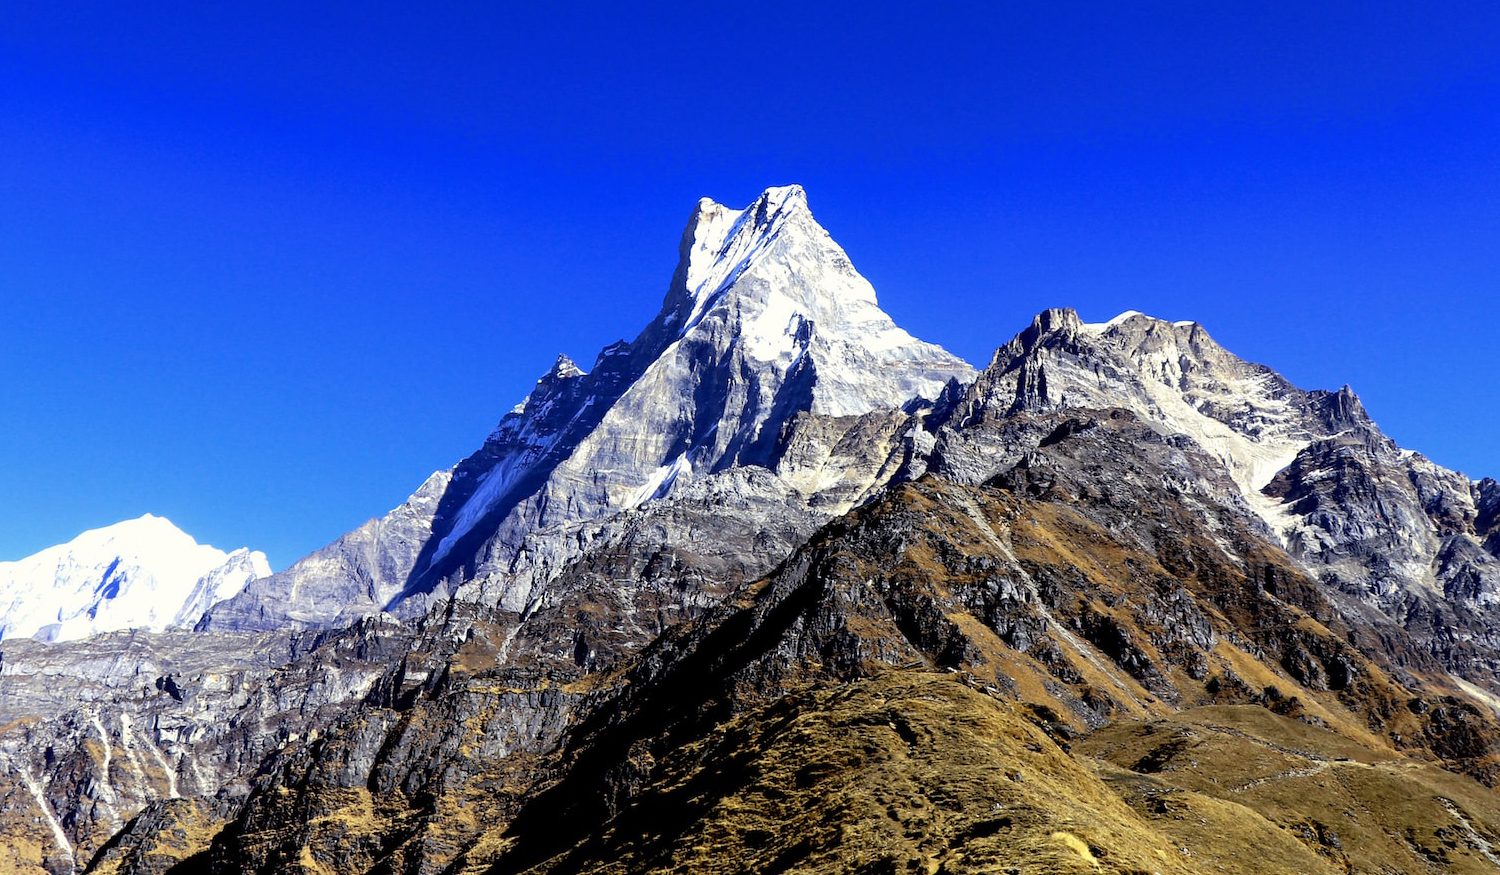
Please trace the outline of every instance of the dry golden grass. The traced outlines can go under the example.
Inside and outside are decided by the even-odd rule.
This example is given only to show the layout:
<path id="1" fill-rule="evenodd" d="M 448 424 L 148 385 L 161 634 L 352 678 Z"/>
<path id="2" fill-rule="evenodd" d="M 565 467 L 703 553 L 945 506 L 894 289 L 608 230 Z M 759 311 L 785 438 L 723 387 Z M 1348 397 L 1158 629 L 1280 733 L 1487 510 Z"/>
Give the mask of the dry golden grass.
<path id="1" fill-rule="evenodd" d="M 1068 756 L 1009 704 L 972 690 L 952 674 L 907 671 L 810 691 L 736 718 L 709 737 L 676 752 L 652 785 L 601 836 L 598 844 L 550 861 L 542 870 L 606 872 L 818 872 L 1173 873 L 1183 875 L 1195 871 L 1181 852 L 1137 815 L 1086 765 Z"/>
<path id="2" fill-rule="evenodd" d="M 43 866 L 47 853 L 51 850 L 50 846 L 44 848 L 42 844 L 32 839 L 8 834 L 4 843 L 0 843 L 0 875 L 37 875 L 44 871 Z"/>
<path id="3" fill-rule="evenodd" d="M 1428 764 L 1404 758 L 1387 749 L 1371 749 L 1342 736 L 1251 706 L 1195 708 L 1165 720 L 1113 724 L 1076 744 L 1076 752 L 1100 759 L 1100 774 L 1159 829 L 1213 857 L 1231 851 L 1233 833 L 1221 833 L 1218 843 L 1203 828 L 1217 806 L 1250 811 L 1289 838 L 1317 852 L 1330 871 L 1354 873 L 1492 873 L 1500 868 L 1500 856 L 1489 845 L 1500 844 L 1500 796 L 1466 778 Z M 1205 871 L 1244 871 L 1223 860 Z"/>
<path id="4" fill-rule="evenodd" d="M 223 823 L 215 818 L 199 804 L 185 799 L 175 799 L 163 803 L 164 825 L 157 829 L 133 834 L 131 846 L 105 852 L 89 872 L 110 875 L 128 868 L 132 871 L 163 871 L 207 848 Z"/>

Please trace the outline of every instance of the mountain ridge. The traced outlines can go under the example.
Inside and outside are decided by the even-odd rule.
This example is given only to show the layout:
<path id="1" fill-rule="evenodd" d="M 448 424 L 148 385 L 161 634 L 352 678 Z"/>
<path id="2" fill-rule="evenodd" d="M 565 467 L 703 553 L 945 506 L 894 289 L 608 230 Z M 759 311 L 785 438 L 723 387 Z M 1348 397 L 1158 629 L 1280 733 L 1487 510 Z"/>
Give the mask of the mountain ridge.
<path id="1" fill-rule="evenodd" d="M 587 369 L 561 355 L 470 458 L 432 476 L 401 506 L 207 612 L 194 633 L 116 633 L 65 644 L 6 641 L 0 659 L 0 770 L 22 783 L 0 789 L 0 832 L 29 866 L 56 872 L 449 872 L 694 870 L 729 859 L 752 871 L 953 871 L 1045 859 L 1058 871 L 1198 871 L 1196 859 L 1233 872 L 1278 871 L 1243 848 L 1273 848 L 1283 870 L 1375 872 L 1380 860 L 1482 872 L 1500 825 L 1490 788 L 1500 781 L 1500 487 L 1440 468 L 1383 435 L 1350 389 L 1307 391 L 1221 347 L 1201 325 L 1129 312 L 1096 324 L 1063 307 L 1040 312 L 978 372 L 896 328 L 794 187 L 773 187 L 743 211 L 702 200 L 690 218 L 661 311 L 634 340 L 607 345 Z M 1377 828 L 1338 819 L 1384 803 Z"/>

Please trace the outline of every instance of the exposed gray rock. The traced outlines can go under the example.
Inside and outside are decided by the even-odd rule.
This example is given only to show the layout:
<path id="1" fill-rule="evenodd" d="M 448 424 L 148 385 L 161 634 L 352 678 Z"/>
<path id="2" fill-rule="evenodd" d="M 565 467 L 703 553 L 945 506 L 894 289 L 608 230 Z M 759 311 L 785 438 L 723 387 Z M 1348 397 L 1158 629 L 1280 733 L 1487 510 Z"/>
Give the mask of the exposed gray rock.
<path id="1" fill-rule="evenodd" d="M 1021 462 L 1044 439 L 1026 430 L 1019 417 L 1040 412 L 1127 410 L 1167 436 L 1196 444 L 1228 476 L 1231 496 L 1224 481 L 1199 467 L 1164 485 L 1173 490 L 1201 491 L 1214 501 L 1252 513 L 1270 535 L 1340 594 L 1376 608 L 1414 634 L 1456 671 L 1481 685 L 1497 689 L 1500 573 L 1495 532 L 1497 489 L 1490 480 L 1477 483 L 1398 446 L 1379 431 L 1348 386 L 1334 392 L 1301 390 L 1268 368 L 1242 361 L 1215 343 L 1198 323 L 1169 323 L 1131 312 L 1103 324 L 1084 324 L 1072 310 L 1047 310 L 1003 348 L 966 393 L 927 417 L 935 432 L 930 469 L 958 482 L 978 483 Z M 1361 606 L 1340 600 L 1351 614 L 1362 614 Z"/>
<path id="2" fill-rule="evenodd" d="M 456 470 L 433 473 L 411 497 L 381 518 L 371 520 L 281 572 L 252 581 L 235 597 L 218 603 L 195 624 L 198 631 L 228 632 L 313 627 L 338 626 L 379 610 L 404 589 L 411 570 L 440 521 L 438 513 Z"/>

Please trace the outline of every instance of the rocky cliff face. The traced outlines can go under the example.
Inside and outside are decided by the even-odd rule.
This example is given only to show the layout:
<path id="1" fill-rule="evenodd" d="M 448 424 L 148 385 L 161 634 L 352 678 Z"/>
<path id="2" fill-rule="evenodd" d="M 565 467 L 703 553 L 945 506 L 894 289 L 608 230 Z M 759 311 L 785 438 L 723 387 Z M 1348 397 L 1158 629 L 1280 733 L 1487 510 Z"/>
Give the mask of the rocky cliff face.
<path id="1" fill-rule="evenodd" d="M 1493 783 L 1500 742 L 1498 723 L 1394 622 L 1355 624 L 1243 508 L 1213 498 L 1233 488 L 1227 475 L 1196 485 L 1217 464 L 1199 448 L 1120 411 L 1087 418 L 1071 413 L 1015 416 L 1008 427 L 1035 446 L 1018 462 L 981 485 L 962 485 L 930 475 L 898 487 L 825 527 L 767 577 L 750 583 L 610 670 L 573 674 L 556 654 L 530 676 L 471 657 L 451 660 L 444 687 L 429 687 L 412 703 L 385 703 L 281 761 L 193 866 L 268 871 L 316 865 L 358 871 L 691 871 L 722 858 L 761 872 L 796 863 L 842 871 L 920 861 L 1065 861 L 1098 872 L 1057 833 L 1074 834 L 1106 871 L 1127 871 L 1163 847 L 1214 858 L 1231 871 L 1285 871 L 1255 855 L 1237 861 L 1220 842 L 1271 843 L 1281 864 L 1342 871 L 1340 860 L 1380 860 L 1379 830 L 1331 822 L 1323 807 L 1346 804 L 1304 778 L 1332 768 L 1364 781 L 1347 750 L 1384 764 L 1361 806 L 1392 792 L 1420 800 L 1420 813 L 1393 815 L 1412 833 L 1399 858 L 1417 866 L 1459 830 L 1491 835 L 1499 823 L 1486 790 L 1440 769 L 1450 790 L 1411 781 L 1416 761 L 1433 759 Z M 1088 738 L 1115 745 L 1122 725 L 1156 726 L 1186 709 L 1243 706 L 1283 722 L 1267 727 L 1244 711 L 1209 720 L 1235 750 L 1200 760 L 1238 778 L 1223 787 L 1168 737 L 1110 773 L 1065 753 Z M 1176 780 L 1265 812 L 1232 814 L 1205 796 L 1172 800 L 1219 826 L 1190 837 L 1147 823 Z M 526 700 L 531 723 L 499 722 L 505 696 Z M 1454 846 L 1453 865 L 1483 870 L 1482 845 Z M 1281 735 L 1290 724 L 1317 735 L 1290 747 Z M 1235 796 L 1265 785 L 1279 802 Z M 503 634 L 478 646 L 483 654 L 505 646 Z M 1330 830 L 1351 842 L 1346 849 L 1329 845 Z"/>
<path id="2" fill-rule="evenodd" d="M 1429 651 L 1471 681 L 1495 690 L 1495 635 L 1500 619 L 1494 608 L 1500 552 L 1493 531 L 1493 490 L 1399 447 L 1379 430 L 1350 388 L 1332 392 L 1299 390 L 1267 367 L 1246 363 L 1222 348 L 1197 323 L 1169 323 L 1131 312 L 1103 324 L 1083 324 L 1072 310 L 1049 310 L 997 352 L 992 363 L 964 396 L 930 420 L 945 425 L 937 430 L 934 470 L 961 482 L 979 482 L 1029 449 L 1003 426 L 1017 414 L 1069 410 L 1127 409 L 1163 435 L 1178 436 L 1204 450 L 1230 480 L 1238 496 L 1218 495 L 1253 512 L 1276 542 L 1332 588 L 1395 619 Z M 1189 478 L 1203 484 L 1213 478 L 1194 474 Z"/>
<path id="3" fill-rule="evenodd" d="M 220 822 L 248 790 L 247 781 L 271 753 L 318 732 L 342 709 L 366 694 L 405 651 L 414 631 L 396 624 L 368 622 L 322 638 L 267 635 L 119 632 L 70 643 L 7 642 L 0 659 L 0 831 L 13 849 L 30 848 L 31 862 L 55 873 L 81 870 L 100 846 L 143 810 L 158 802 L 192 799 L 208 822 Z"/>
<path id="4" fill-rule="evenodd" d="M 219 600 L 195 620 L 195 628 L 204 632 L 338 627 L 377 612 L 401 591 L 425 544 L 432 538 L 442 501 L 450 486 L 454 471 L 434 472 L 411 497 L 381 518 L 373 519 L 279 573 L 257 579 L 232 598 Z"/>
<path id="5" fill-rule="evenodd" d="M 1065 309 L 1043 312 L 980 373 L 895 328 L 794 188 L 771 189 L 743 212 L 706 201 L 694 212 L 662 311 L 634 341 L 607 347 L 587 371 L 561 357 L 472 457 L 432 477 L 401 507 L 208 611 L 194 632 L 116 634 L 65 645 L 7 641 L 0 655 L 0 867 L 60 872 L 373 872 L 668 871 L 892 871 L 1267 872 L 1488 871 L 1500 828 L 1491 790 L 1500 777 L 1493 568 L 1500 548 L 1500 487 L 1445 471 L 1383 437 L 1350 391 L 1304 391 L 1220 348 L 1200 326 L 1131 314 L 1092 326 Z"/>
<path id="6" fill-rule="evenodd" d="M 1346 390 L 1336 393 L 1300 390 L 1267 367 L 1246 363 L 1219 346 L 1198 323 L 1168 323 L 1132 311 L 1101 324 L 1084 324 L 1073 310 L 1060 309 L 1041 312 L 1028 328 L 1002 347 L 973 389 L 960 401 L 953 415 L 959 426 L 998 420 L 1022 412 L 1127 409 L 1166 432 L 1185 435 L 1218 461 L 1254 509 L 1268 518 L 1275 512 L 1260 499 L 1260 490 L 1308 444 L 1367 421 L 1356 399 Z M 960 476 L 980 476 L 984 472 L 955 472 Z M 987 460 L 993 453 L 968 454 Z"/>

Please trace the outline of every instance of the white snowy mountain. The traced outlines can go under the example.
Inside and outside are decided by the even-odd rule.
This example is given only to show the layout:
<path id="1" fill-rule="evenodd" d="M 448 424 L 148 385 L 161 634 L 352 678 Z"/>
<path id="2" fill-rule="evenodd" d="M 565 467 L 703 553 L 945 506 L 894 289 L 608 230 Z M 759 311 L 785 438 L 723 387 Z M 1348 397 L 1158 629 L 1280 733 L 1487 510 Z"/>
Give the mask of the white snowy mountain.
<path id="1" fill-rule="evenodd" d="M 251 579 L 271 574 L 265 554 L 242 548 L 228 553 L 197 542 L 165 518 L 147 514 L 139 518 L 88 531 L 67 542 L 16 561 L 0 562 L 0 638 L 36 637 L 45 640 L 72 640 L 119 629 L 148 629 L 157 631 L 176 626 L 191 626 L 209 605 L 238 593 Z"/>
<path id="2" fill-rule="evenodd" d="M 514 441 L 525 446 L 488 471 L 432 554 L 431 564 L 438 567 L 455 545 L 512 496 L 537 456 L 545 457 L 555 441 L 569 439 L 566 427 L 553 432 L 559 412 L 568 412 L 568 425 L 589 419 L 590 407 L 609 405 L 556 470 L 537 499 L 533 527 L 661 499 L 697 475 L 740 463 L 768 465 L 781 429 L 795 412 L 847 417 L 900 406 L 917 397 L 935 399 L 951 378 L 970 379 L 973 369 L 940 348 L 914 339 L 879 308 L 872 286 L 854 270 L 844 252 L 813 218 L 800 185 L 770 188 L 748 208 L 737 211 L 703 198 L 684 236 L 682 262 L 661 313 L 634 343 L 605 349 L 595 366 L 603 392 L 588 386 L 590 375 L 563 358 L 548 378 L 491 436 L 491 441 Z M 619 395 L 613 359 L 627 360 L 626 373 L 640 371 Z M 570 392 L 560 385 L 573 381 L 584 391 Z"/>
<path id="3" fill-rule="evenodd" d="M 394 610 L 412 596 L 430 593 L 485 573 L 523 581 L 499 599 L 518 610 L 549 572 L 536 573 L 537 564 L 555 566 L 578 548 L 567 527 L 666 499 L 704 478 L 739 469 L 774 470 L 787 496 L 806 495 L 806 484 L 844 479 L 827 452 L 802 453 L 818 470 L 790 465 L 785 455 L 799 423 L 863 416 L 937 398 L 951 381 L 969 382 L 975 373 L 971 365 L 899 328 L 878 306 L 873 289 L 810 211 L 801 186 L 770 187 L 742 211 L 703 198 L 694 210 L 682 239 L 679 263 L 659 313 L 636 339 L 606 346 L 588 371 L 562 356 L 476 452 L 382 520 L 366 526 L 211 611 L 199 628 L 238 629 L 328 625 L 382 609 Z"/>

